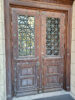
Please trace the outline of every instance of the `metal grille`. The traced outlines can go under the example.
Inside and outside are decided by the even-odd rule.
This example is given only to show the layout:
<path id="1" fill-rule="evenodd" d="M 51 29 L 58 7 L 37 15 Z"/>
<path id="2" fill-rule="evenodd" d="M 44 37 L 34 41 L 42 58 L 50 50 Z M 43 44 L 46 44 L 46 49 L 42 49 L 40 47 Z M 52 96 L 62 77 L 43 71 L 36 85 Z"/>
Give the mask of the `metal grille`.
<path id="1" fill-rule="evenodd" d="M 46 25 L 47 23 L 46 28 L 46 54 L 49 55 L 59 55 L 59 49 L 60 45 L 59 47 L 60 40 L 60 36 L 59 38 L 60 34 L 59 36 L 60 32 L 60 19 L 58 18 L 47 18 L 46 21 Z"/>
<path id="2" fill-rule="evenodd" d="M 19 15 L 18 18 L 18 46 L 19 56 L 23 56 L 34 55 L 35 53 L 35 24 L 34 26 L 35 22 L 35 18 L 32 16 L 27 16 Z"/>

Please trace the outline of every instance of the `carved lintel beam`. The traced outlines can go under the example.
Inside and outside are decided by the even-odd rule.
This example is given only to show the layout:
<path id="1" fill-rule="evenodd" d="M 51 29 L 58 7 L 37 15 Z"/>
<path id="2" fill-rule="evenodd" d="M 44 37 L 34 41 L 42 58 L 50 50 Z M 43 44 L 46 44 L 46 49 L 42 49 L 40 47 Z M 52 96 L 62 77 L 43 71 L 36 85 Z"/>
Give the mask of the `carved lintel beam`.
<path id="1" fill-rule="evenodd" d="M 74 0 L 29 0 L 32 1 L 45 2 L 58 4 L 68 5 L 72 5 Z"/>

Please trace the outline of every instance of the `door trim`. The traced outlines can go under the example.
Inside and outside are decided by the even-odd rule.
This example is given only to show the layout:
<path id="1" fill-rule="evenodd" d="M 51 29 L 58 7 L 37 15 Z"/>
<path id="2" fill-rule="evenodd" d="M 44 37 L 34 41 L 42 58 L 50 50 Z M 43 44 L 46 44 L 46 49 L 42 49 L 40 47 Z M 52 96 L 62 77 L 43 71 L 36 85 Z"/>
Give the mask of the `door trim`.
<path id="1" fill-rule="evenodd" d="M 32 1 L 22 1 L 18 2 L 20 1 L 10 0 L 4 0 L 4 11 L 5 17 L 4 15 L 5 19 L 5 43 L 6 59 L 6 94 L 7 100 L 12 100 L 13 96 L 12 93 L 13 95 L 12 91 L 13 92 L 12 84 L 11 75 L 11 62 L 12 56 L 11 43 L 12 39 L 11 41 L 11 30 L 10 26 L 11 20 L 10 13 L 11 15 L 10 8 L 11 6 L 15 7 L 18 6 L 16 7 L 20 7 L 24 8 L 24 6 L 29 7 L 31 7 L 35 9 L 35 8 L 48 9 L 52 9 L 54 12 L 54 10 L 57 11 L 55 10 L 60 11 L 66 11 L 67 21 L 68 24 L 66 28 L 68 29 L 66 31 L 67 35 L 67 39 L 66 43 L 67 41 L 66 56 L 65 60 L 66 59 L 65 63 L 66 67 L 66 71 L 65 74 L 66 78 L 65 87 L 63 87 L 67 90 L 70 90 L 70 73 L 71 57 L 71 37 L 72 33 L 71 35 L 72 31 L 72 6 L 70 5 L 65 5 L 65 6 L 60 4 L 56 4 L 58 5 L 48 3 L 38 2 L 37 3 Z"/>

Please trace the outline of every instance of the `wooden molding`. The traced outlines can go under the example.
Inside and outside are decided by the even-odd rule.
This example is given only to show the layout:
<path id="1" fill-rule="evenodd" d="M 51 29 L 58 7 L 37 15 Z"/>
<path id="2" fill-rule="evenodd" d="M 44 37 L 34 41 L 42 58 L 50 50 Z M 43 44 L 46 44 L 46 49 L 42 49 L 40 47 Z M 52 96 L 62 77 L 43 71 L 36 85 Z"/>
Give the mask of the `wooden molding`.
<path id="1" fill-rule="evenodd" d="M 68 5 L 72 5 L 74 0 L 8 0 L 11 1 L 15 1 L 20 2 L 18 1 L 22 2 L 21 1 L 23 2 L 28 1 L 41 2 L 48 3 L 59 4 Z"/>
<path id="2" fill-rule="evenodd" d="M 72 31 L 71 33 L 72 29 L 71 31 L 72 27 L 71 29 L 72 23 L 71 25 L 72 21 L 72 15 L 71 17 L 72 13 L 72 5 L 74 0 L 4 0 L 4 6 L 5 4 L 4 9 L 5 25 L 5 39 L 6 55 L 6 88 L 7 96 L 7 100 L 12 100 L 13 94 L 12 96 L 13 92 L 12 94 L 13 89 L 12 88 L 11 69 L 11 59 L 12 55 L 11 46 L 11 36 L 10 32 L 11 34 L 10 25 L 11 22 L 9 21 L 11 20 L 10 15 L 10 10 L 11 6 L 16 7 L 20 7 L 24 8 L 25 7 L 37 8 L 41 9 L 40 8 L 48 9 L 49 11 L 49 9 L 61 11 L 66 11 L 67 13 L 68 20 L 67 21 L 68 26 L 67 24 L 67 31 L 66 29 L 67 33 L 67 38 L 68 38 L 66 42 L 68 43 L 67 45 L 66 52 L 67 50 L 66 54 L 69 53 L 69 55 L 66 55 L 66 59 L 65 57 L 66 61 L 65 63 L 66 65 L 66 87 L 65 85 L 66 90 L 70 90 L 70 72 L 71 56 L 71 35 Z M 53 4 L 50 4 L 51 3 Z"/>
<path id="3" fill-rule="evenodd" d="M 74 0 L 30 0 L 32 1 L 36 1 L 45 2 L 58 4 L 68 5 L 72 5 Z"/>

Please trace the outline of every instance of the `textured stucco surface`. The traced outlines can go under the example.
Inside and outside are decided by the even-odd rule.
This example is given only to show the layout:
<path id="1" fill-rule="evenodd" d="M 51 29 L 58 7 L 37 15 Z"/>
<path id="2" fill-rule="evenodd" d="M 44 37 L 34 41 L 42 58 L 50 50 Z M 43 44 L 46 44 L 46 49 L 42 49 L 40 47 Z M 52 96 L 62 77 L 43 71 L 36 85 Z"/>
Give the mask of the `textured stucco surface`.
<path id="1" fill-rule="evenodd" d="M 73 6 L 72 20 L 72 40 L 71 53 L 71 92 L 75 97 L 75 0 Z"/>
<path id="2" fill-rule="evenodd" d="M 4 7 L 3 3 L 4 5 L 3 0 L 0 0 L 0 100 L 5 100 L 6 96 L 5 94 L 7 93 L 5 92 L 6 90 L 5 86 L 6 88 L 5 84 L 6 86 L 5 82 L 6 84 L 5 80 L 6 82 L 5 75 L 6 75 L 5 72 L 5 37 L 4 32 L 5 34 L 4 29 Z"/>
<path id="3" fill-rule="evenodd" d="M 5 38 L 4 23 L 4 2 L 3 1 L 5 0 L 0 0 L 0 100 L 6 100 L 6 83 L 5 85 L 6 81 L 6 73 L 5 58 Z M 72 40 L 71 55 L 71 92 L 74 97 L 75 95 L 75 3 L 74 1 L 73 7 L 72 22 Z"/>

